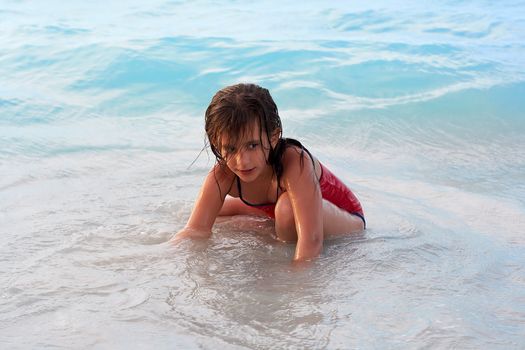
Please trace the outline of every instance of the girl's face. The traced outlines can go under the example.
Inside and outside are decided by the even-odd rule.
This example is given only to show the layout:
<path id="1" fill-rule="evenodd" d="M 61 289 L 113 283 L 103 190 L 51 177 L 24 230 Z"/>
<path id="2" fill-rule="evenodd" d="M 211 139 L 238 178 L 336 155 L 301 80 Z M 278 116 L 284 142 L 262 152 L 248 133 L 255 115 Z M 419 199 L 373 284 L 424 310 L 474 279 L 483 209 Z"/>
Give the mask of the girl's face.
<path id="1" fill-rule="evenodd" d="M 271 171 L 271 166 L 267 161 L 270 149 L 270 145 L 266 133 L 261 131 L 258 123 L 252 123 L 252 127 L 248 127 L 241 140 L 234 139 L 227 136 L 222 137 L 221 144 L 221 152 L 229 169 L 235 173 L 243 182 L 251 182 L 257 179 L 262 175 Z M 273 148 L 277 145 L 279 132 L 275 132 L 273 137 L 270 140 Z"/>

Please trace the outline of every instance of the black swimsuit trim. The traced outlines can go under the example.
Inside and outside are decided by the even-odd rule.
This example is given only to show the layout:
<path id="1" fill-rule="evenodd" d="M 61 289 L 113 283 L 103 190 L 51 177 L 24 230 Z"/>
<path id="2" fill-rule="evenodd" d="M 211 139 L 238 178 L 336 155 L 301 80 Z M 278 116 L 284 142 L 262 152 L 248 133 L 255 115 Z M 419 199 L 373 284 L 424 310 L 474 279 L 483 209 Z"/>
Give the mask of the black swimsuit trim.
<path id="1" fill-rule="evenodd" d="M 249 206 L 254 207 L 258 207 L 265 206 L 274 205 L 277 203 L 271 203 L 257 204 L 253 204 L 246 201 L 242 196 L 242 192 L 241 187 L 240 180 L 238 176 L 236 176 L 237 187 L 238 189 L 239 197 L 243 203 Z M 277 189 L 276 198 L 278 198 L 278 187 Z"/>

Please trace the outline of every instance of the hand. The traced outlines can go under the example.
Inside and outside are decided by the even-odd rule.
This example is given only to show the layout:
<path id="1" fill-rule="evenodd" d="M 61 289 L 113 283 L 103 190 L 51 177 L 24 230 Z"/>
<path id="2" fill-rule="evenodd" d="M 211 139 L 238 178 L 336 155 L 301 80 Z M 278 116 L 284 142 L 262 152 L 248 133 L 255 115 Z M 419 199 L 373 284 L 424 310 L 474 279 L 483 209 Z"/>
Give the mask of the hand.
<path id="1" fill-rule="evenodd" d="M 170 242 L 175 243 L 181 240 L 186 238 L 197 239 L 206 239 L 210 237 L 211 235 L 211 231 L 204 230 L 185 227 L 177 233 L 174 237 L 170 239 Z"/>

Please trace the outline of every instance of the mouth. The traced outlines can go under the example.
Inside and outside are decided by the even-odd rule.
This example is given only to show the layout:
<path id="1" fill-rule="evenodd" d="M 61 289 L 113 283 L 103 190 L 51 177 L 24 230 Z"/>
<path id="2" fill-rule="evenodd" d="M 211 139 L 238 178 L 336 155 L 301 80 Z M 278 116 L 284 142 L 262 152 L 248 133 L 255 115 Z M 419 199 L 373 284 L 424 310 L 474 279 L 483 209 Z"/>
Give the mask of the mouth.
<path id="1" fill-rule="evenodd" d="M 240 174 L 247 175 L 254 171 L 255 169 L 256 168 L 252 168 L 248 169 L 239 170 L 241 169 L 238 170 L 238 171 Z"/>

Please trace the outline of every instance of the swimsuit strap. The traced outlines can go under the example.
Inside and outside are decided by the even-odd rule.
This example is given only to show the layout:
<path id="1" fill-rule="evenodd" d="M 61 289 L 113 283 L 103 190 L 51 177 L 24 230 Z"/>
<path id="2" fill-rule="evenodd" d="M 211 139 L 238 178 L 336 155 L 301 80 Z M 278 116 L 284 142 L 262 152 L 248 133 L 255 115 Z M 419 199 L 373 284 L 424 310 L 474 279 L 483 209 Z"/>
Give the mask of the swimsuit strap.
<path id="1" fill-rule="evenodd" d="M 282 139 L 286 144 L 290 144 L 300 148 L 302 150 L 306 151 L 310 158 L 314 169 L 315 174 L 315 163 L 314 158 L 308 149 L 305 147 L 298 141 L 294 139 L 290 139 Z M 256 204 L 250 203 L 242 197 L 242 192 L 240 180 L 236 174 L 236 179 L 239 196 L 242 202 L 249 206 L 256 207 L 266 206 L 270 205 L 274 205 L 277 203 L 272 203 Z M 278 199 L 279 193 L 280 183 L 280 179 L 278 176 L 277 180 L 276 193 L 276 199 Z M 321 179 L 323 174 L 323 168 L 320 162 L 321 171 L 321 175 L 319 179 Z"/>
<path id="2" fill-rule="evenodd" d="M 242 193 L 240 180 L 238 176 L 236 174 L 236 179 L 239 196 L 242 202 L 249 206 L 256 207 L 267 206 L 271 205 L 275 205 L 277 203 L 270 203 L 272 202 L 260 204 L 253 204 L 247 201 L 242 197 Z M 276 194 L 276 198 L 278 198 L 278 196 L 279 184 L 277 187 Z"/>
<path id="3" fill-rule="evenodd" d="M 314 169 L 314 174 L 315 172 L 315 163 L 314 158 L 311 153 L 302 143 L 297 140 L 290 138 L 283 138 L 282 141 L 283 141 L 285 146 L 283 147 L 286 147 L 286 145 L 292 145 L 297 147 L 301 149 L 301 151 L 306 151 L 310 158 Z M 280 186 L 280 182 L 278 178 L 278 186 Z M 321 169 L 322 171 L 322 166 L 321 165 Z M 321 173 L 321 178 L 322 176 L 322 172 Z"/>
<path id="4" fill-rule="evenodd" d="M 314 168 L 314 176 L 315 174 L 315 163 L 314 158 L 310 152 L 306 147 L 303 147 L 303 148 L 310 157 L 311 161 L 312 159 L 312 164 Z M 320 162 L 319 161 L 319 166 L 321 166 L 321 176 L 319 177 L 320 179 L 323 175 L 323 167 L 322 167 Z"/>

